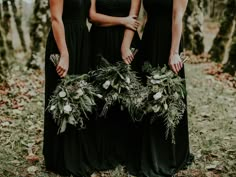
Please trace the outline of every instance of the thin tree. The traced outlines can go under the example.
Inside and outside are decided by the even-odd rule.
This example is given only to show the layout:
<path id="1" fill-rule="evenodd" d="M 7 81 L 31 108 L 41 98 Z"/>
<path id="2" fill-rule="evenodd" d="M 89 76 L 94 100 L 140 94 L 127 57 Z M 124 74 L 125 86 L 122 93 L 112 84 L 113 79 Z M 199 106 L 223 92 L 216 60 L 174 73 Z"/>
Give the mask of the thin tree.
<path id="1" fill-rule="evenodd" d="M 189 0 L 189 2 L 186 10 L 186 14 L 184 18 L 184 26 L 185 24 L 184 33 L 184 46 L 187 50 L 191 50 L 194 54 L 200 54 L 204 52 L 203 35 L 203 24 L 204 20 L 203 9 L 203 2 L 200 0 Z"/>
<path id="2" fill-rule="evenodd" d="M 229 55 L 228 61 L 227 62 L 224 66 L 224 72 L 227 72 L 231 74 L 232 75 L 236 75 L 236 31 L 235 31 L 232 43 L 231 48 Z"/>
<path id="3" fill-rule="evenodd" d="M 46 41 L 46 34 L 48 34 L 49 26 L 50 22 L 49 15 L 49 8 L 48 1 L 46 0 L 35 0 L 34 11 L 33 18 L 31 21 L 31 27 L 30 31 L 31 41 L 31 52 L 32 50 L 31 56 L 28 62 L 27 63 L 27 67 L 30 68 L 35 69 L 39 69 L 42 63 L 42 59 L 44 55 L 44 48 Z"/>
<path id="4" fill-rule="evenodd" d="M 4 33 L 3 30 L 4 30 L 0 24 L 0 83 L 4 82 L 8 79 L 6 79 L 7 73 L 8 63 L 6 55 L 7 54 L 6 45 L 5 47 L 6 42 L 4 37 Z M 2 5 L 0 2 L 0 23 L 2 23 L 3 18 L 2 15 Z"/>
<path id="5" fill-rule="evenodd" d="M 16 23 L 16 27 L 18 32 L 21 44 L 22 47 L 25 52 L 26 52 L 26 43 L 24 37 L 24 32 L 22 28 L 22 14 L 20 13 L 22 6 L 20 6 L 17 8 L 15 0 L 10 0 L 13 13 L 15 22 Z M 22 3 L 22 0 L 19 2 Z"/>
<path id="6" fill-rule="evenodd" d="M 221 23 L 219 31 L 213 42 L 213 45 L 211 49 L 210 48 L 211 59 L 214 61 L 218 62 L 222 62 L 227 51 L 227 45 L 232 36 L 233 32 L 233 30 L 232 32 L 234 26 L 233 24 L 235 16 L 236 9 L 235 5 L 236 1 L 234 0 L 228 0 L 227 3 L 224 13 L 223 21 Z"/>
<path id="7" fill-rule="evenodd" d="M 6 42 L 7 46 L 6 46 L 11 54 L 12 53 L 13 53 L 12 33 L 10 32 L 12 32 L 11 25 L 11 15 L 9 6 L 9 2 L 11 1 L 7 0 L 3 0 L 2 5 L 2 10 L 3 16 L 1 24 L 2 28 L 3 28 L 4 36 L 6 36 Z"/>

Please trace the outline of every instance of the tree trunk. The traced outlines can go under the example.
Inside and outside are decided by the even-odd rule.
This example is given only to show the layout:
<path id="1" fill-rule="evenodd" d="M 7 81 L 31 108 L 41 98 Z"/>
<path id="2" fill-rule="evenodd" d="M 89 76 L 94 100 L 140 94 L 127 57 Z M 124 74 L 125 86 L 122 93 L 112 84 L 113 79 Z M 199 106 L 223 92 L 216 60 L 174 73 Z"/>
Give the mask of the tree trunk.
<path id="1" fill-rule="evenodd" d="M 216 5 L 216 0 L 212 0 L 211 6 L 211 10 L 210 17 L 213 18 L 215 17 L 215 5 L 216 7 L 215 3 Z"/>
<path id="2" fill-rule="evenodd" d="M 27 49 L 26 48 L 26 43 L 24 37 L 24 32 L 22 28 L 22 20 L 21 16 L 22 17 L 20 13 L 20 10 L 19 9 L 23 8 L 21 7 L 17 8 L 15 1 L 16 0 L 9 0 L 11 1 L 12 9 L 13 12 L 16 25 L 20 40 L 22 48 L 23 48 L 23 49 L 25 53 Z"/>
<path id="3" fill-rule="evenodd" d="M 230 48 L 229 57 L 227 62 L 224 66 L 224 71 L 230 73 L 231 75 L 235 75 L 236 73 L 236 30 L 235 28 L 234 33 L 231 46 Z M 235 19 L 236 21 L 236 18 Z"/>
<path id="4" fill-rule="evenodd" d="M 27 64 L 28 69 L 29 68 L 36 69 L 40 69 L 43 62 L 42 61 L 43 56 L 45 51 L 44 48 L 46 41 L 46 34 L 48 34 L 49 26 L 50 22 L 49 17 L 49 8 L 48 1 L 46 0 L 35 0 L 34 11 L 34 15 L 31 24 L 30 34 L 31 38 L 31 52 L 32 50 L 31 56 Z"/>
<path id="5" fill-rule="evenodd" d="M 5 73 L 7 73 L 8 63 L 6 56 L 7 51 L 6 50 L 5 44 L 5 40 L 3 32 L 4 28 L 3 30 L 2 25 L 0 25 L 0 83 L 4 82 L 8 79 L 6 79 L 7 74 Z M 2 19 L 3 21 L 2 14 L 2 4 L 0 4 L 0 24 L 2 24 Z"/>
<path id="6" fill-rule="evenodd" d="M 203 24 L 204 20 L 203 11 L 203 3 L 201 0 L 195 1 L 197 0 L 189 0 L 188 6 L 186 10 L 186 14 L 184 18 L 184 26 L 185 24 L 184 33 L 184 47 L 188 50 L 192 50 L 194 54 L 200 54 L 204 52 L 203 35 Z"/>
<path id="7" fill-rule="evenodd" d="M 194 7 L 193 2 L 194 1 L 190 0 L 188 2 L 188 4 L 185 14 L 183 21 L 184 19 L 184 27 L 183 38 L 184 48 L 188 50 L 192 50 L 193 46 L 193 36 L 192 19 L 192 15 Z"/>
<path id="8" fill-rule="evenodd" d="M 194 1 L 195 3 L 193 17 L 194 21 L 193 25 L 194 35 L 193 52 L 193 53 L 199 55 L 197 54 L 202 54 L 204 51 L 204 47 L 203 38 L 204 40 L 203 31 L 203 25 L 204 21 L 203 8 L 203 4 L 202 0 L 198 0 L 197 2 L 196 0 Z"/>
<path id="9" fill-rule="evenodd" d="M 224 18 L 220 26 L 220 29 L 215 39 L 214 39 L 212 48 L 210 49 L 211 59 L 216 62 L 221 62 L 223 59 L 225 55 L 226 49 L 227 44 L 230 39 L 230 35 L 232 31 L 234 18 L 235 18 L 236 7 L 235 2 L 236 4 L 235 0 L 228 0 L 225 11 L 224 16 Z"/>
<path id="10" fill-rule="evenodd" d="M 7 46 L 6 46 L 10 53 L 13 53 L 12 33 L 11 24 L 11 15 L 9 7 L 9 0 L 3 0 L 2 7 L 3 15 L 2 13 L 3 17 L 2 22 L 1 24 L 4 31 L 2 32 L 4 32 L 4 36 L 6 36 L 6 42 Z"/>

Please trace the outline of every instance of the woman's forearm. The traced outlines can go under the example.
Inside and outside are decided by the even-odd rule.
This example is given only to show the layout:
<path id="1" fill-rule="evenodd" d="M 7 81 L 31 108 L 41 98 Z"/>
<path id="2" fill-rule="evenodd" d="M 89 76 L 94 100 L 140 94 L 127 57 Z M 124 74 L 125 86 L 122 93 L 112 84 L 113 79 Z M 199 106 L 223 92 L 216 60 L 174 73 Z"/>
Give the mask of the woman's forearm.
<path id="1" fill-rule="evenodd" d="M 129 48 L 130 48 L 133 37 L 134 37 L 135 31 L 134 31 L 130 29 L 126 28 L 124 34 L 123 42 L 122 43 L 122 47 Z M 140 9 L 141 1 L 139 0 L 132 0 L 131 7 L 129 15 L 132 16 L 132 15 L 137 16 L 138 16 Z"/>
<path id="2" fill-rule="evenodd" d="M 123 20 L 124 22 L 124 17 L 115 17 L 99 13 L 97 13 L 96 6 L 96 0 L 91 0 L 91 4 L 89 12 L 89 21 L 94 24 L 100 26 L 107 27 L 111 26 L 124 25 L 123 22 L 124 24 Z"/>
<path id="3" fill-rule="evenodd" d="M 94 12 L 90 12 L 89 19 L 90 22 L 96 25 L 104 27 L 115 26 L 124 25 L 124 19 L 125 21 L 124 17 L 115 17 L 102 14 Z"/>
<path id="4" fill-rule="evenodd" d="M 179 49 L 180 43 L 182 32 L 182 28 L 183 22 L 182 24 L 182 19 L 181 15 L 175 14 L 174 16 L 173 14 L 172 30 L 172 39 L 171 46 L 170 55 L 172 55 L 176 53 L 179 53 Z"/>
<path id="5" fill-rule="evenodd" d="M 60 55 L 68 55 L 68 52 L 65 37 L 64 25 L 62 19 L 63 8 L 64 2 L 63 0 L 57 1 L 59 0 L 50 0 L 50 7 L 51 17 L 52 29 L 55 40 L 60 53 Z"/>
<path id="6" fill-rule="evenodd" d="M 170 55 L 172 55 L 176 53 L 179 53 L 179 50 L 181 38 L 182 32 L 183 24 L 182 20 L 187 6 L 188 0 L 173 0 L 173 4 L 172 21 L 172 37 L 171 46 Z"/>
<path id="7" fill-rule="evenodd" d="M 65 38 L 65 34 L 64 25 L 62 21 L 63 20 L 57 19 L 52 19 L 52 27 L 53 33 L 58 49 L 60 53 L 60 55 L 69 55 L 68 52 L 68 51 Z"/>

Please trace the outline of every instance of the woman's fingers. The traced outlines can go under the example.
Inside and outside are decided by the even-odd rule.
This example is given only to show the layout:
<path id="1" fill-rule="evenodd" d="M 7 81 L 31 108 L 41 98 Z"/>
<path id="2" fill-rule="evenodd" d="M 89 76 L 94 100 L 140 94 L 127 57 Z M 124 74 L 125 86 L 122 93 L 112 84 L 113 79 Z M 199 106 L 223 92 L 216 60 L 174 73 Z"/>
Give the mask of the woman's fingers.
<path id="1" fill-rule="evenodd" d="M 141 23 L 137 20 L 136 19 L 135 23 L 137 26 L 137 28 L 140 24 Z"/>
<path id="2" fill-rule="evenodd" d="M 131 27 L 130 25 L 130 29 L 134 31 L 138 30 L 137 29 L 133 24 Z"/>
<path id="3" fill-rule="evenodd" d="M 57 74 L 58 73 L 62 71 L 62 69 L 59 65 L 56 69 Z"/>
<path id="4" fill-rule="evenodd" d="M 131 15 L 130 17 L 134 18 L 132 19 L 137 19 L 137 15 Z"/>
<path id="5" fill-rule="evenodd" d="M 179 63 L 178 63 L 176 65 L 175 63 L 175 67 L 177 72 L 177 75 L 180 69 Z"/>
<path id="6" fill-rule="evenodd" d="M 58 75 L 61 77 L 65 72 L 66 71 L 60 70 L 62 71 L 58 72 Z"/>
<path id="7" fill-rule="evenodd" d="M 179 65 L 179 70 L 178 73 L 182 68 L 182 62 L 179 62 L 178 67 Z"/>
<path id="8" fill-rule="evenodd" d="M 129 64 L 128 60 L 126 59 L 124 60 L 126 64 Z"/>
<path id="9" fill-rule="evenodd" d="M 67 74 L 66 70 L 60 77 L 64 78 Z"/>
<path id="10" fill-rule="evenodd" d="M 177 70 L 176 69 L 175 64 L 171 64 L 170 66 L 172 71 L 176 74 L 177 74 Z"/>
<path id="11" fill-rule="evenodd" d="M 56 71 L 60 77 L 65 77 L 65 76 L 67 73 L 66 69 L 65 69 L 60 66 L 58 66 L 56 70 Z"/>

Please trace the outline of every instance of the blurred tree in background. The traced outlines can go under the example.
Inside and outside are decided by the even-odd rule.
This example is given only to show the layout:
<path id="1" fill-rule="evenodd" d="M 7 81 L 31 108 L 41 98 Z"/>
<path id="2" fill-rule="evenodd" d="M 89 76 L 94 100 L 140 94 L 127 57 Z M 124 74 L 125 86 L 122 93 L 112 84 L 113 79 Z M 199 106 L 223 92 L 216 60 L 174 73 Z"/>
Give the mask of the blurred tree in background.
<path id="1" fill-rule="evenodd" d="M 26 52 L 27 48 L 26 47 L 26 42 L 24 36 L 24 32 L 22 26 L 22 10 L 23 2 L 22 0 L 18 0 L 19 4 L 17 7 L 15 0 L 10 0 L 12 8 L 12 13 L 13 11 L 14 18 L 16 25 L 17 30 L 19 35 L 20 42 L 24 52 Z"/>
<path id="2" fill-rule="evenodd" d="M 200 54 L 204 52 L 203 33 L 203 25 L 204 21 L 203 8 L 203 1 L 201 0 L 189 0 L 189 2 L 186 10 L 186 14 L 184 18 L 184 25 L 185 23 L 184 30 L 184 47 L 189 50 L 193 50 L 191 51 L 195 54 Z"/>
<path id="3" fill-rule="evenodd" d="M 224 57 L 226 57 L 228 51 L 227 50 L 229 43 L 232 39 L 235 27 L 235 21 L 234 23 L 236 10 L 236 4 L 235 6 L 236 1 L 234 0 L 228 0 L 224 11 L 220 26 L 220 29 L 215 39 L 214 40 L 213 45 L 210 51 L 211 56 L 212 54 L 212 59 L 217 62 L 220 62 L 224 60 Z"/>
<path id="4" fill-rule="evenodd" d="M 42 64 L 44 57 L 44 48 L 47 37 L 47 36 L 49 29 L 50 22 L 49 17 L 49 7 L 48 0 L 35 0 L 34 8 L 33 17 L 31 20 L 30 27 L 31 47 L 31 56 L 27 64 L 27 67 L 35 69 L 39 69 Z"/>
<path id="5" fill-rule="evenodd" d="M 0 25 L 1 23 L 0 28 L 0 82 L 4 82 L 5 81 L 8 65 L 8 63 L 6 55 L 7 50 L 6 47 L 6 42 L 7 40 L 5 38 L 6 35 L 4 30 L 6 30 L 3 27 L 3 17 L 4 19 L 3 14 L 3 4 L 0 4 Z"/>

